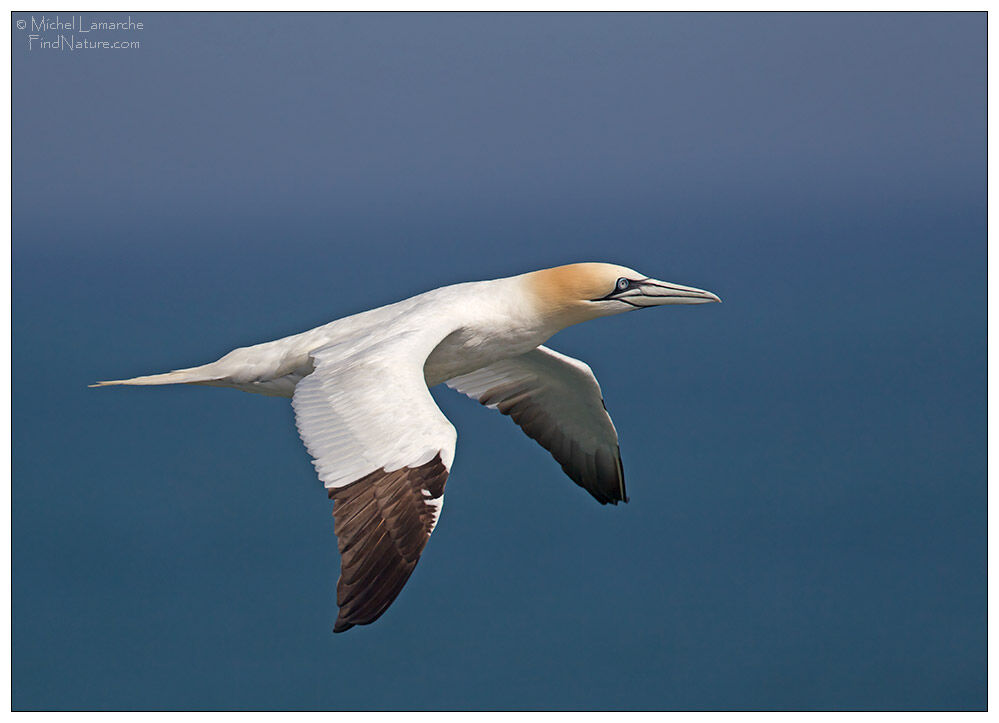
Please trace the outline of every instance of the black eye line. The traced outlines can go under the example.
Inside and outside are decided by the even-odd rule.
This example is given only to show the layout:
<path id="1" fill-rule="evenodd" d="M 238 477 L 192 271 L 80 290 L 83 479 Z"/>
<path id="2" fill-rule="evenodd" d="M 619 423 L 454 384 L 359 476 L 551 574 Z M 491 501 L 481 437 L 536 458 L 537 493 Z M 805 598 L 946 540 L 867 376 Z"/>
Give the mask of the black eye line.
<path id="1" fill-rule="evenodd" d="M 637 284 L 641 284 L 648 280 L 648 277 L 640 280 L 633 280 L 621 276 L 615 284 L 614 290 L 604 297 L 590 300 L 592 302 L 611 300 L 623 301 L 623 299 L 615 298 L 617 294 L 622 293 L 631 289 Z M 618 283 L 623 279 L 629 282 L 628 286 L 624 288 L 619 288 Z M 629 304 L 638 308 L 646 308 L 646 307 L 633 304 Z"/>
<path id="2" fill-rule="evenodd" d="M 652 305 L 642 305 L 636 304 L 624 298 L 618 298 L 617 295 L 632 288 L 634 284 L 644 284 L 673 291 L 679 291 L 673 287 L 653 282 L 649 277 L 639 280 L 635 280 L 625 279 L 630 282 L 628 287 L 624 289 L 619 289 L 615 284 L 615 289 L 611 293 L 604 297 L 590 300 L 591 302 L 608 301 L 618 301 L 639 309 L 651 308 Z M 690 298 L 694 295 L 687 293 L 681 293 L 679 294 L 670 294 L 656 295 L 656 298 Z"/>

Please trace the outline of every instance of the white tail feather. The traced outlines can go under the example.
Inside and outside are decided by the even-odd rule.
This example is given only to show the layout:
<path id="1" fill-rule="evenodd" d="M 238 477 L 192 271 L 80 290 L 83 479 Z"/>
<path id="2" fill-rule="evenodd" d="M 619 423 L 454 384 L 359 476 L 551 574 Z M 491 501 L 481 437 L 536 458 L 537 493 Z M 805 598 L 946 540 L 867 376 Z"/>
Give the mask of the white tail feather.
<path id="1" fill-rule="evenodd" d="M 162 385 L 205 382 L 219 379 L 218 375 L 207 371 L 206 367 L 211 365 L 178 370 L 166 373 L 142 376 L 128 379 L 119 380 L 101 381 L 87 386 L 98 387 L 117 385 Z"/>

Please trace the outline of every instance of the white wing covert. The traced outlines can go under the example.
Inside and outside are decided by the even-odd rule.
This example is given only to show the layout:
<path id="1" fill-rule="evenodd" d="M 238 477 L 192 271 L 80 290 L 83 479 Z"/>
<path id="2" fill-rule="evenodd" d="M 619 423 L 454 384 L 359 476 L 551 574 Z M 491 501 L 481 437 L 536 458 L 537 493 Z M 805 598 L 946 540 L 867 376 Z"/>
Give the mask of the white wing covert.
<path id="1" fill-rule="evenodd" d="M 570 478 L 603 504 L 628 500 L 626 492 L 616 430 L 603 402 L 599 385 L 589 365 L 540 345 L 526 354 L 499 361 L 470 373 L 447 380 L 447 385 L 510 417 L 528 435 L 548 450 Z"/>
<path id="2" fill-rule="evenodd" d="M 444 488 L 455 451 L 456 431 L 433 400 L 423 376 L 424 361 L 440 339 L 431 334 L 411 332 L 359 348 L 340 344 L 320 348 L 311 354 L 315 369 L 298 383 L 292 400 L 297 427 L 334 504 L 335 531 L 341 556 L 341 574 L 336 591 L 339 614 L 333 632 L 373 622 L 390 606 L 410 576 L 436 524 L 442 506 Z"/>

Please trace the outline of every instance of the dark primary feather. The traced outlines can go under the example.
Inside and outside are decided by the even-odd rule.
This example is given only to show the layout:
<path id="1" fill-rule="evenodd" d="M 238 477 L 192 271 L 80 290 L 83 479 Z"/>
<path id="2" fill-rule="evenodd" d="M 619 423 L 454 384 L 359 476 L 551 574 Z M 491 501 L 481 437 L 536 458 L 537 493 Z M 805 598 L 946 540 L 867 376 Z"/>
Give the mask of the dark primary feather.
<path id="1" fill-rule="evenodd" d="M 585 489 L 601 504 L 627 502 L 627 498 L 619 447 L 615 446 L 612 453 L 598 446 L 589 451 L 562 430 L 558 422 L 534 401 L 525 383 L 515 383 L 491 388 L 478 399 L 484 405 L 496 405 L 497 410 L 510 417 L 530 437 L 551 453 L 567 475 L 577 484 Z"/>
<path id="2" fill-rule="evenodd" d="M 589 366 L 578 360 L 541 346 L 520 356 L 504 359 L 470 373 L 446 381 L 449 386 L 510 417 L 529 436 L 550 452 L 568 476 L 602 504 L 628 502 L 616 430 L 603 402 L 598 382 Z"/>
<path id="3" fill-rule="evenodd" d="M 341 556 L 341 574 L 337 587 L 337 603 L 340 609 L 333 632 L 342 632 L 356 625 L 370 624 L 382 615 L 398 595 L 415 568 L 434 526 L 436 510 L 428 501 L 443 496 L 448 473 L 439 453 L 433 460 L 417 467 L 406 467 L 390 472 L 378 470 L 346 486 L 329 490 L 329 497 L 334 500 L 335 531 Z M 430 498 L 422 491 L 428 490 Z"/>

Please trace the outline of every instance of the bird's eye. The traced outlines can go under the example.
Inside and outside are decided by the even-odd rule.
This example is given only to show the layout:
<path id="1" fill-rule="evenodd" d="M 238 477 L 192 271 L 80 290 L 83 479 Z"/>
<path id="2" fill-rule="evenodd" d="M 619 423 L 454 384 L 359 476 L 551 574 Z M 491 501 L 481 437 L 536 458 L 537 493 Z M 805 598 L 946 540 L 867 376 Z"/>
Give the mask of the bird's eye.
<path id="1" fill-rule="evenodd" d="M 625 278 L 620 278 L 617 282 L 616 286 L 619 291 L 626 290 L 630 285 L 630 281 Z"/>

